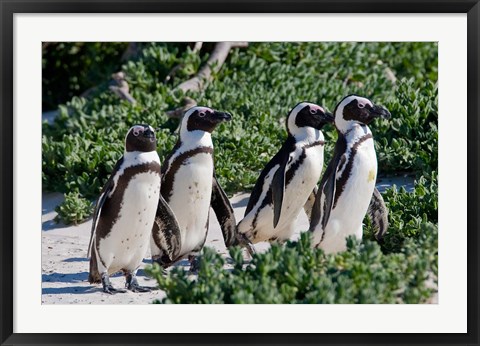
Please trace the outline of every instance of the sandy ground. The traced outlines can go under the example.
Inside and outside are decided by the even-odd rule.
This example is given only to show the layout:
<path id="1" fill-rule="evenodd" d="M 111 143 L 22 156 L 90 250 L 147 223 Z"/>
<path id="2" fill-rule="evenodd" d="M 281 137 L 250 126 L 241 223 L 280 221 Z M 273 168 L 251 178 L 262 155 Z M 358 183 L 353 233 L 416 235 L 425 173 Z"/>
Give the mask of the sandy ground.
<path id="1" fill-rule="evenodd" d="M 63 201 L 63 195 L 58 193 L 43 194 L 42 201 L 42 303 L 47 304 L 146 304 L 150 303 L 155 299 L 160 299 L 165 296 L 163 291 L 157 290 L 147 293 L 136 293 L 128 292 L 123 294 L 109 295 L 102 292 L 101 285 L 93 285 L 88 283 L 89 260 L 86 256 L 91 229 L 91 220 L 76 226 L 66 226 L 53 220 L 57 214 L 53 209 Z M 206 246 L 214 248 L 220 253 L 228 257 L 228 253 L 224 245 L 220 227 L 215 217 L 211 217 Z M 381 192 L 390 185 L 404 186 L 410 191 L 413 187 L 413 179 L 402 177 L 381 179 L 376 186 Z M 248 201 L 249 194 L 242 193 L 234 195 L 231 199 L 237 221 L 241 220 Z M 143 267 L 150 262 L 145 259 L 138 272 L 139 285 L 155 286 L 156 282 L 144 274 Z M 308 219 L 302 211 L 297 220 L 297 227 L 299 231 L 308 229 Z M 117 275 L 111 278 L 114 287 L 120 288 L 124 287 L 124 279 L 122 275 Z M 268 244 L 257 244 L 256 249 L 262 251 L 268 248 Z M 188 271 L 188 261 L 181 261 L 176 265 L 183 266 Z M 298 237 L 298 232 L 294 237 Z M 150 256 L 148 252 L 146 258 Z"/>

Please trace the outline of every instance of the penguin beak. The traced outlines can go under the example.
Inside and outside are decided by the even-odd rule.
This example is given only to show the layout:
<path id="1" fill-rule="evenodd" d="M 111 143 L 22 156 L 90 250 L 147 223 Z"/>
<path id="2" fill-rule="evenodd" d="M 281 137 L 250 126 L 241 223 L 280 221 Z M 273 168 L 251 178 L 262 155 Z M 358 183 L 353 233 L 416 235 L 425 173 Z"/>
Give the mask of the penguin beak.
<path id="1" fill-rule="evenodd" d="M 230 121 L 232 117 L 229 113 L 224 112 L 214 111 L 213 116 L 213 120 L 218 123 L 225 121 Z"/>
<path id="2" fill-rule="evenodd" d="M 374 105 L 371 110 L 370 112 L 375 116 L 373 117 L 380 117 L 385 119 L 389 119 L 391 116 L 390 112 L 386 109 L 380 106 L 376 105 Z"/>
<path id="3" fill-rule="evenodd" d="M 327 112 L 323 112 L 325 113 L 320 112 L 316 117 L 315 125 L 312 126 L 320 131 L 322 129 L 324 125 L 335 122 L 334 121 L 334 117 L 331 113 Z"/>
<path id="4" fill-rule="evenodd" d="M 329 112 L 325 112 L 322 120 L 326 123 L 333 123 L 335 119 L 334 115 L 333 114 Z"/>
<path id="5" fill-rule="evenodd" d="M 336 119 L 335 118 L 332 113 L 326 112 L 317 112 L 313 118 L 312 117 L 312 121 L 311 126 L 317 130 L 321 130 L 322 129 L 324 125 L 334 123 L 332 122 Z"/>

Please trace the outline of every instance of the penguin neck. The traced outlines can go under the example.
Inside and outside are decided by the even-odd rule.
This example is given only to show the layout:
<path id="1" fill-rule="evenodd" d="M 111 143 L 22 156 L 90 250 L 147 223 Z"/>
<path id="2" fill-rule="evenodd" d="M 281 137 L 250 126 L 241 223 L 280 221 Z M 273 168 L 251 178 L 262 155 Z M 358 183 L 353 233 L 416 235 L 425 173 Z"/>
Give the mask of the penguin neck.
<path id="1" fill-rule="evenodd" d="M 182 146 L 186 149 L 191 149 L 199 147 L 213 147 L 213 144 L 211 136 L 209 132 L 198 130 L 189 131 L 183 128 L 180 133 L 180 139 Z"/>
<path id="2" fill-rule="evenodd" d="M 344 129 L 340 129 L 338 130 L 348 142 L 354 141 L 355 139 L 360 138 L 368 134 L 372 134 L 368 126 L 364 124 L 361 124 L 356 122 L 352 122 L 348 128 Z"/>
<path id="3" fill-rule="evenodd" d="M 123 157 L 124 162 L 126 166 L 132 166 L 137 165 L 154 162 L 160 162 L 160 160 L 157 152 L 155 150 L 153 151 L 148 152 L 136 151 L 125 151 Z"/>
<path id="4" fill-rule="evenodd" d="M 314 128 L 312 127 L 298 127 L 293 131 L 289 131 L 289 136 L 293 137 L 296 143 L 311 144 L 318 141 L 323 141 L 324 137 L 322 131 Z"/>

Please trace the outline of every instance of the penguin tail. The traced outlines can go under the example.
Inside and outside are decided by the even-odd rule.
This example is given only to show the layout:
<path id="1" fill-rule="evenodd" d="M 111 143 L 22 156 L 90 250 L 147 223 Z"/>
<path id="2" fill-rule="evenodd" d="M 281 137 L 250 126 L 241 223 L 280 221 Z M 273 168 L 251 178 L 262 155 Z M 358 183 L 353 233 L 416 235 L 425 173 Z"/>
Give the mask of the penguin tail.
<path id="1" fill-rule="evenodd" d="M 387 231 L 389 226 L 388 217 L 388 210 L 386 206 L 382 196 L 376 187 L 375 189 L 367 211 L 367 215 L 371 222 L 375 231 L 375 237 L 378 242 L 382 242 L 383 238 Z"/>
<path id="2" fill-rule="evenodd" d="M 152 262 L 154 262 L 158 264 L 164 269 L 166 269 L 175 263 L 177 259 L 176 257 L 173 261 L 168 255 L 164 254 L 162 254 L 158 255 L 152 256 Z"/>
<path id="3" fill-rule="evenodd" d="M 96 248 L 92 248 L 90 260 L 90 267 L 88 279 L 89 283 L 93 284 L 94 283 L 101 283 L 101 276 L 98 270 L 96 251 Z"/>

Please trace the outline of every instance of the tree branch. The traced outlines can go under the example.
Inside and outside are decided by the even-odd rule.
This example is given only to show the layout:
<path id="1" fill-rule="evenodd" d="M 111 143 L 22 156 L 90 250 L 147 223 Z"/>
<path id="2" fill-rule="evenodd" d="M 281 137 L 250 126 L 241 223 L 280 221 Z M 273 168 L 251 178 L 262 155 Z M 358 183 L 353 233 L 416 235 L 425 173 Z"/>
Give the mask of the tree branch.
<path id="1" fill-rule="evenodd" d="M 228 55 L 230 50 L 233 46 L 234 42 L 217 42 L 210 56 L 205 65 L 201 67 L 196 75 L 192 78 L 182 83 L 175 88 L 179 89 L 185 92 L 190 91 L 198 91 L 202 89 L 205 82 L 212 80 L 212 72 L 216 73 L 220 70 Z"/>
<path id="2" fill-rule="evenodd" d="M 125 78 L 125 74 L 121 71 L 116 73 L 112 74 L 112 78 L 117 85 L 112 85 L 108 88 L 112 91 L 119 97 L 126 100 L 131 103 L 135 105 L 136 101 L 133 96 L 130 95 L 129 91 L 129 87 L 127 82 Z"/>

